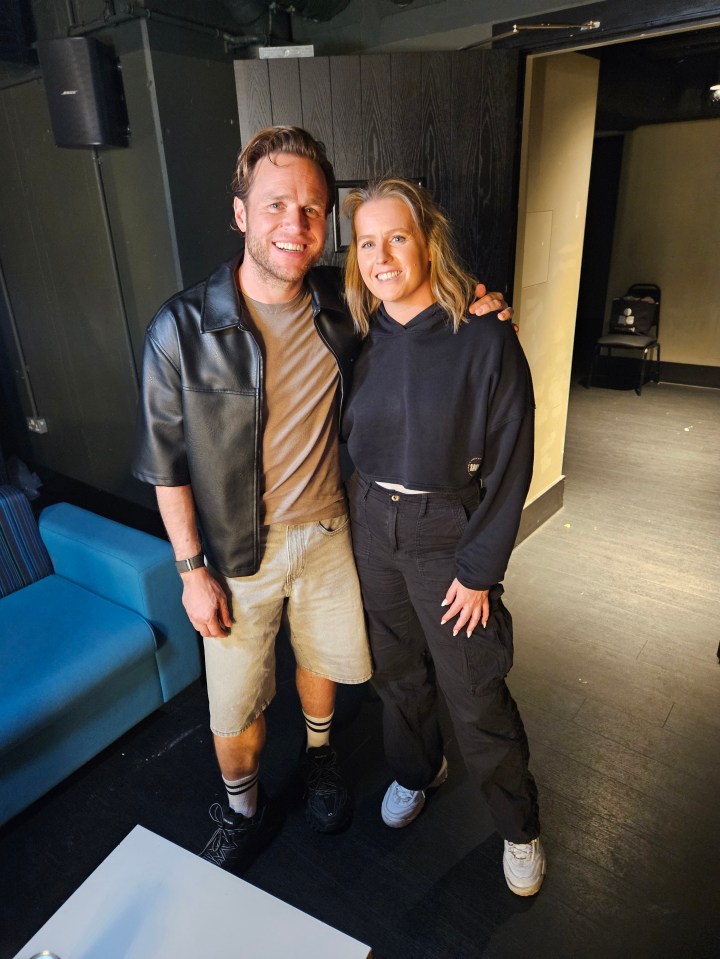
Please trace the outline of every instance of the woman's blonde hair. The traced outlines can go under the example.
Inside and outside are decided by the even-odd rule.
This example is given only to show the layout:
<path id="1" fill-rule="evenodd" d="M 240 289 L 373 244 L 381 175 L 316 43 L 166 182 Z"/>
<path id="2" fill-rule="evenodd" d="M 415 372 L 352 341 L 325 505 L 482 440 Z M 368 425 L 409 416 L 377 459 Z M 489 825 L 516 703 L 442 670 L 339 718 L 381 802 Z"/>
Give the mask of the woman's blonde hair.
<path id="1" fill-rule="evenodd" d="M 455 333 L 461 324 L 467 321 L 466 312 L 476 285 L 475 280 L 464 270 L 454 249 L 449 222 L 425 188 L 406 179 L 387 177 L 370 183 L 366 186 L 355 188 L 343 202 L 343 212 L 352 222 L 352 239 L 347 251 L 345 274 L 346 301 L 357 331 L 364 337 L 369 332 L 370 318 L 381 302 L 365 285 L 360 272 L 357 254 L 357 236 L 355 226 L 355 213 L 365 202 L 384 199 L 399 199 L 409 208 L 414 222 L 428 248 L 430 259 L 430 286 L 435 299 L 449 315 Z"/>

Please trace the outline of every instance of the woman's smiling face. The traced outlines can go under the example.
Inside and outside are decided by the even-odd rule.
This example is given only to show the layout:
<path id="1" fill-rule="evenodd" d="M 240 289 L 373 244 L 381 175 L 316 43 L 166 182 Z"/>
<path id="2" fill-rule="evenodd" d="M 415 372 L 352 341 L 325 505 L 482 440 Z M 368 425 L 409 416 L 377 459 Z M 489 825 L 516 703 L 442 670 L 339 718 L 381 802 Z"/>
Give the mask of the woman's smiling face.
<path id="1" fill-rule="evenodd" d="M 400 322 L 407 322 L 434 302 L 430 281 L 430 263 L 428 247 L 414 220 L 410 209 L 401 199 L 393 197 L 367 201 L 356 210 L 354 220 L 358 264 L 362 278 L 369 290 L 383 302 L 389 315 Z"/>

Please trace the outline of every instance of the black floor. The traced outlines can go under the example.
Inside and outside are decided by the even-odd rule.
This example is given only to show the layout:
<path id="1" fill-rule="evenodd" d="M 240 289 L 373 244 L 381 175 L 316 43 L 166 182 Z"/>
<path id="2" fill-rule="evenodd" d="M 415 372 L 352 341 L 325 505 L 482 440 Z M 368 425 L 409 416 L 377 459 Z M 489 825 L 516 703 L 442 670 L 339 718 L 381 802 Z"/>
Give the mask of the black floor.
<path id="1" fill-rule="evenodd" d="M 313 835 L 304 822 L 295 771 L 303 737 L 289 651 L 281 644 L 279 695 L 268 711 L 269 741 L 262 772 L 269 792 L 286 808 L 283 832 L 246 875 L 247 880 L 372 946 L 374 959 L 432 959 L 533 956 L 539 959 L 717 959 L 720 955 L 720 852 L 718 838 L 720 671 L 715 654 L 718 643 L 720 394 L 665 385 L 647 387 L 643 394 L 573 390 L 567 443 L 565 508 L 515 551 L 506 583 L 508 603 L 516 622 L 516 663 L 510 683 L 525 718 L 539 790 L 550 873 L 539 896 L 525 901 L 510 894 L 501 875 L 502 846 L 449 738 L 450 777 L 414 825 L 391 831 L 380 821 L 379 806 L 388 778 L 381 751 L 379 706 L 368 687 L 341 689 L 333 738 L 357 799 L 352 827 L 337 837 Z M 191 850 L 201 847 L 210 834 L 209 803 L 222 798 L 209 735 L 204 688 L 199 681 L 0 831 L 0 959 L 10 958 L 137 823 Z"/>

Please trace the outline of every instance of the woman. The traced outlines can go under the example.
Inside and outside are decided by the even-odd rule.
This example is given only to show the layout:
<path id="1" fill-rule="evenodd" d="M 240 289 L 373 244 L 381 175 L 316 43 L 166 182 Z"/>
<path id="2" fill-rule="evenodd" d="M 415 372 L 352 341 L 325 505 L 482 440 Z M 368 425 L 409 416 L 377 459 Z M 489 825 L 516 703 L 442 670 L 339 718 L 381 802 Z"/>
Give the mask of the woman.
<path id="1" fill-rule="evenodd" d="M 532 471 L 534 403 L 529 368 L 511 324 L 497 322 L 493 314 L 475 318 L 466 312 L 476 283 L 461 269 L 451 246 L 448 223 L 425 189 L 402 179 L 388 179 L 351 193 L 344 206 L 354 228 L 346 266 L 346 296 L 356 327 L 366 338 L 343 421 L 343 431 L 356 471 L 348 484 L 353 538 L 375 667 L 374 682 L 382 701 L 386 756 L 396 778 L 383 798 L 382 817 L 395 829 L 409 824 L 423 808 L 426 788 L 439 786 L 448 776 L 437 712 L 438 687 L 445 696 L 465 763 L 483 791 L 505 844 L 503 862 L 507 885 L 519 896 L 538 892 L 546 867 L 540 839 L 536 787 L 528 768 L 528 746 L 522 722 L 504 679 L 512 664 L 512 621 L 501 600 L 502 581 L 515 538 Z"/>

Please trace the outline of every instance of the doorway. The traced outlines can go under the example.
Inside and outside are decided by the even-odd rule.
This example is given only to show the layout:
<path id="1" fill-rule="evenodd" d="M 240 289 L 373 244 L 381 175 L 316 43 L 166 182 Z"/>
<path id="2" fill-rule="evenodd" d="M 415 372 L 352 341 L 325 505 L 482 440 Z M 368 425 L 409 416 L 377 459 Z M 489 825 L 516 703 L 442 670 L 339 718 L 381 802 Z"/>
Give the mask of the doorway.
<path id="1" fill-rule="evenodd" d="M 713 105 L 708 90 L 715 66 L 720 74 L 720 31 L 711 27 L 566 52 L 530 55 L 527 63 L 514 302 L 520 318 L 520 336 L 536 377 L 538 408 L 536 473 L 527 505 L 543 520 L 562 504 L 564 452 L 568 395 L 571 382 L 582 374 L 588 344 L 600 335 L 611 298 L 633 282 L 652 282 L 671 287 L 679 274 L 691 274 L 695 290 L 704 283 L 703 310 L 695 313 L 694 337 L 686 336 L 688 300 L 698 302 L 699 292 L 663 296 L 663 365 L 681 383 L 713 379 L 720 364 L 720 289 L 711 260 L 713 243 L 700 243 L 692 228 L 693 217 L 718 223 L 720 200 L 709 184 L 720 179 L 710 168 L 720 155 L 720 132 L 720 104 Z M 588 204 L 591 165 L 604 164 L 602 197 L 601 256 L 585 245 L 585 226 L 596 228 L 594 203 Z M 670 148 L 692 127 L 694 147 L 683 163 Z M 678 182 L 694 161 L 697 165 L 681 201 L 676 194 Z M 674 189 L 660 191 L 657 186 L 663 173 L 675 170 Z M 677 215 L 669 213 L 675 202 L 682 202 L 683 240 L 678 238 Z M 649 205 L 651 216 L 641 243 L 635 236 L 645 228 L 632 217 L 646 216 Z M 639 167 L 643 157 L 654 165 L 652 178 Z M 679 344 L 692 340 L 695 352 L 678 353 Z M 693 243 L 690 263 L 677 250 Z M 649 255 L 651 242 L 663 239 L 663 247 Z M 585 283 L 581 288 L 583 246 L 586 252 Z M 671 122 L 673 136 L 663 141 L 663 130 Z M 689 202 L 692 184 L 698 183 L 698 195 Z M 665 217 L 665 231 L 658 227 L 658 218 Z M 647 270 L 660 277 L 647 279 Z"/>

